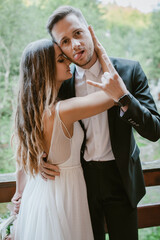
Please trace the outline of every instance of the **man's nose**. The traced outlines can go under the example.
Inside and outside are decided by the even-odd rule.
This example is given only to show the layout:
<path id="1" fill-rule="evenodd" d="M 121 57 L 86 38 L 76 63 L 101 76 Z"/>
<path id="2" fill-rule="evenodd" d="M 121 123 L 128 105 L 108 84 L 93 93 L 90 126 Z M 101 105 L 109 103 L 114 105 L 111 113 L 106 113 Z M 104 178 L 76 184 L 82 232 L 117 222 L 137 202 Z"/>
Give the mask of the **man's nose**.
<path id="1" fill-rule="evenodd" d="M 75 49 L 80 46 L 80 43 L 78 39 L 72 39 L 72 49 Z"/>

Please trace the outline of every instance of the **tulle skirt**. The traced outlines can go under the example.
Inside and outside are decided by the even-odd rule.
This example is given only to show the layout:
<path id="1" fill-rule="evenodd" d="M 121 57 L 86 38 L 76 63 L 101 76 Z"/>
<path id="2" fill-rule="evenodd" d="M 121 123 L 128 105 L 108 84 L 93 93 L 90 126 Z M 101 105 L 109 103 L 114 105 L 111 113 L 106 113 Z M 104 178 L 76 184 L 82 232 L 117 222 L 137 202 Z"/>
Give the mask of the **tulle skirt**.
<path id="1" fill-rule="evenodd" d="M 17 220 L 17 225 L 15 237 L 15 240 L 93 240 L 93 235 L 92 231 L 87 199 L 86 187 L 81 166 L 76 166 L 78 167 L 65 168 L 61 170 L 60 176 L 56 176 L 54 180 L 50 180 L 44 181 L 38 174 L 34 179 L 33 177 L 29 179 L 25 188 L 23 195 L 19 214 Z"/>

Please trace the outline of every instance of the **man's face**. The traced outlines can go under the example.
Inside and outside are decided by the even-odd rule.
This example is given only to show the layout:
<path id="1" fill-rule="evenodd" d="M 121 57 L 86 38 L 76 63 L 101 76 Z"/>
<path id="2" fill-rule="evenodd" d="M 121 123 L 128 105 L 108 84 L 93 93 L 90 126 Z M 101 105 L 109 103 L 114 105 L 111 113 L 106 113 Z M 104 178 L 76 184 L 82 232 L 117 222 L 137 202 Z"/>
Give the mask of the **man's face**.
<path id="1" fill-rule="evenodd" d="M 89 31 L 87 27 L 84 22 L 75 15 L 73 14 L 69 14 L 64 18 L 55 24 L 55 25 L 52 30 L 52 34 L 63 52 L 71 61 L 80 66 L 84 68 L 88 68 L 91 67 L 96 60 L 96 55 L 94 51 L 94 47 L 92 39 Z"/>

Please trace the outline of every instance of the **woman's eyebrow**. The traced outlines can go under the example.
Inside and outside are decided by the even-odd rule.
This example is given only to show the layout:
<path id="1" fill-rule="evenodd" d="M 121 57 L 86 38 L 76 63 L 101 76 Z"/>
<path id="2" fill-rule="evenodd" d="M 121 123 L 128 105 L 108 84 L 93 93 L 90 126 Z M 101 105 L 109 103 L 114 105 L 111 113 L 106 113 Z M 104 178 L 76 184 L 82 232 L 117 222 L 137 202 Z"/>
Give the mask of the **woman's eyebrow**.
<path id="1" fill-rule="evenodd" d="M 57 60 L 59 57 L 63 57 L 64 55 L 65 54 L 61 53 L 57 56 Z"/>
<path id="2" fill-rule="evenodd" d="M 69 58 L 64 54 L 62 52 L 63 58 L 64 56 L 67 60 Z"/>

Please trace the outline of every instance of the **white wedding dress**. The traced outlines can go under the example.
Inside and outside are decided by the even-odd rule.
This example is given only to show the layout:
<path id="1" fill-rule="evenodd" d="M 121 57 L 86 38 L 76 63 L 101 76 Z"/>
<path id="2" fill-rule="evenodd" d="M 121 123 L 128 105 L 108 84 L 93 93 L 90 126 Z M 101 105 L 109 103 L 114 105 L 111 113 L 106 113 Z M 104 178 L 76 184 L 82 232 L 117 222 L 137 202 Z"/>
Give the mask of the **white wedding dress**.
<path id="1" fill-rule="evenodd" d="M 20 209 L 17 220 L 17 226 L 15 236 L 15 240 L 93 240 L 93 235 L 90 218 L 87 199 L 86 187 L 80 162 L 80 150 L 83 139 L 83 131 L 78 121 L 74 123 L 73 136 L 70 138 L 66 137 L 63 130 L 65 127 L 60 118 L 59 113 L 59 102 L 56 106 L 56 112 L 54 122 L 51 144 L 48 157 L 48 161 L 55 164 L 58 164 L 60 171 L 60 176 L 56 176 L 54 180 L 49 180 L 45 181 L 38 175 L 34 178 L 30 176 L 23 193 Z"/>

